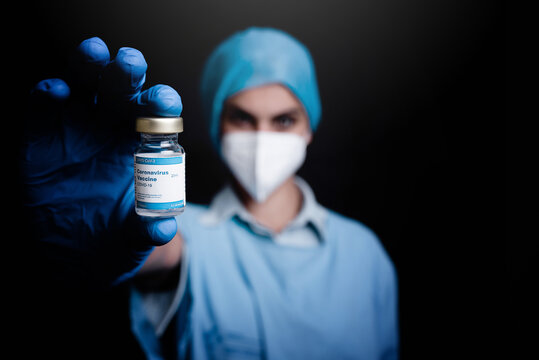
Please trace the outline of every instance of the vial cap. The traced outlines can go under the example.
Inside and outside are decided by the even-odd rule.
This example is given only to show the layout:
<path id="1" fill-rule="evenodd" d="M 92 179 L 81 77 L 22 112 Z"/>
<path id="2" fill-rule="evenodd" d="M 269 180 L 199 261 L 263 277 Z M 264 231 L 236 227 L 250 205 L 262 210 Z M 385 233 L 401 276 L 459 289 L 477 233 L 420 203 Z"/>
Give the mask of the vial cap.
<path id="1" fill-rule="evenodd" d="M 183 132 L 183 117 L 138 117 L 136 120 L 136 130 L 137 132 L 153 134 L 167 134 L 178 133 Z"/>

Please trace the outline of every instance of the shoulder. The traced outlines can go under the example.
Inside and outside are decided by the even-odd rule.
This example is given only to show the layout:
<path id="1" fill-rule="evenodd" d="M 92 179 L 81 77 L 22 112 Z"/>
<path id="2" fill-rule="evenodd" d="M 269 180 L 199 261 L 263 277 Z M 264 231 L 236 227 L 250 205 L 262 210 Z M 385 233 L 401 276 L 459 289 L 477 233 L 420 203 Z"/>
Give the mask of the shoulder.
<path id="1" fill-rule="evenodd" d="M 187 203 L 185 210 L 183 215 L 186 215 L 186 217 L 198 217 L 208 209 L 208 205 L 199 204 L 193 203 Z"/>
<path id="2" fill-rule="evenodd" d="M 364 224 L 359 221 L 346 216 L 342 214 L 336 212 L 332 210 L 327 210 L 328 216 L 328 226 L 334 227 L 334 231 L 340 231 L 348 233 L 352 232 L 355 235 L 368 238 L 372 240 L 377 239 L 376 234 L 368 227 Z"/>
<path id="3" fill-rule="evenodd" d="M 375 232 L 363 223 L 359 221 L 343 215 L 328 209 L 328 235 L 330 241 L 334 241 L 341 250 L 354 257 L 369 263 L 378 268 L 389 276 L 395 273 L 394 265 L 382 242 Z"/>
<path id="4" fill-rule="evenodd" d="M 184 236 L 188 233 L 192 231 L 195 227 L 199 227 L 200 223 L 200 219 L 202 215 L 207 211 L 208 207 L 207 205 L 204 205 L 192 203 L 187 203 L 184 212 L 176 217 L 176 220 L 180 231 Z"/>
<path id="5" fill-rule="evenodd" d="M 329 235 L 333 238 L 337 239 L 337 241 L 344 242 L 351 246 L 357 246 L 361 245 L 366 246 L 381 246 L 380 240 L 373 230 L 372 230 L 367 226 L 359 221 L 343 215 L 332 210 L 328 210 L 328 216 L 327 223 Z"/>

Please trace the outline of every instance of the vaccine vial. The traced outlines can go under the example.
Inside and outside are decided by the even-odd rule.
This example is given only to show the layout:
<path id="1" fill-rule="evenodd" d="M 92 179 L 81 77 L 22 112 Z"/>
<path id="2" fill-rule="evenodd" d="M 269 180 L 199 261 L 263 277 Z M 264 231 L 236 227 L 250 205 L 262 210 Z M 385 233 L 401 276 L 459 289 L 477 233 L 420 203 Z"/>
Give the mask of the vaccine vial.
<path id="1" fill-rule="evenodd" d="M 186 204 L 185 195 L 185 152 L 178 142 L 178 133 L 183 132 L 183 119 L 179 117 L 138 117 L 136 121 L 136 131 L 141 133 L 141 142 L 134 154 L 135 200 L 135 210 L 138 215 L 152 217 L 172 217 L 183 213 Z"/>

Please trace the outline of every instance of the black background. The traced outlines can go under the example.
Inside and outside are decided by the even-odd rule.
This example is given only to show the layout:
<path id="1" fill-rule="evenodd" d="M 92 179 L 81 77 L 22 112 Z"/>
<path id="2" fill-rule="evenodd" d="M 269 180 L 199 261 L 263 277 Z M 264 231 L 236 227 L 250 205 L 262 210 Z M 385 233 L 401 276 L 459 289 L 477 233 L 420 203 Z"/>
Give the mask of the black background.
<path id="1" fill-rule="evenodd" d="M 497 253 L 502 249 L 504 190 L 503 136 L 505 116 L 505 5 L 499 1 L 434 1 L 420 0 L 312 1 L 307 0 L 285 1 L 232 0 L 166 1 L 162 0 L 108 1 L 36 1 L 19 6 L 19 20 L 12 34 L 17 36 L 12 53 L 24 70 L 17 73 L 17 84 L 22 99 L 37 81 L 50 77 L 63 77 L 70 50 L 86 37 L 99 36 L 107 43 L 113 57 L 120 46 L 132 46 L 142 51 L 148 63 L 147 86 L 163 83 L 173 86 L 183 98 L 185 129 L 179 140 L 188 153 L 187 192 L 189 201 L 207 204 L 226 179 L 225 172 L 211 145 L 198 100 L 198 82 L 203 63 L 213 48 L 228 35 L 250 26 L 273 26 L 291 33 L 310 49 L 316 65 L 322 101 L 322 121 L 309 148 L 307 161 L 300 173 L 314 189 L 320 204 L 363 222 L 377 233 L 398 269 L 402 359 L 430 359 L 483 353 L 487 349 L 497 349 L 493 328 L 504 316 L 496 309 L 504 291 L 492 289 L 491 284 L 503 281 Z"/>

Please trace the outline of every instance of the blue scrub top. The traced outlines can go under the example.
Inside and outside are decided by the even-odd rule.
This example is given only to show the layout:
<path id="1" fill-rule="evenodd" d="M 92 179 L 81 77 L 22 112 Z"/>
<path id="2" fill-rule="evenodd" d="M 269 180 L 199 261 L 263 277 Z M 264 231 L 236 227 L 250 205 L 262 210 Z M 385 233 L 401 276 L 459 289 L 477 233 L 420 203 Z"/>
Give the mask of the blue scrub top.
<path id="1" fill-rule="evenodd" d="M 157 331 L 148 319 L 148 310 L 137 291 L 133 291 L 131 310 L 132 329 L 149 359 L 166 358 L 225 359 L 397 359 L 399 346 L 397 306 L 397 281 L 394 266 L 375 234 L 361 223 L 324 208 L 317 203 L 307 185 L 299 180 L 304 196 L 304 205 L 298 217 L 313 221 L 302 221 L 303 228 L 314 230 L 320 241 L 308 246 L 310 236 L 305 232 L 299 232 L 300 242 L 283 243 L 275 240 L 279 235 L 264 230 L 239 211 L 225 211 L 239 204 L 225 196 L 217 196 L 210 207 L 189 204 L 177 221 L 185 243 L 182 280 L 167 311 L 165 328 Z M 283 232 L 301 229 L 295 221 Z"/>

